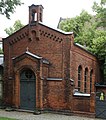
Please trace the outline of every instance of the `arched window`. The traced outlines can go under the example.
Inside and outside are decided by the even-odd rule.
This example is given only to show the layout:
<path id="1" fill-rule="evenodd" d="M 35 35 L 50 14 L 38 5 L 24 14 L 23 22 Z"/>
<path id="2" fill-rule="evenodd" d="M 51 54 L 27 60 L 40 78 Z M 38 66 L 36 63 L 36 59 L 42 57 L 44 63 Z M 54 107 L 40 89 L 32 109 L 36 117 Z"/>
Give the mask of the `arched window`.
<path id="1" fill-rule="evenodd" d="M 81 85 L 82 73 L 82 67 L 80 65 L 78 68 L 78 91 L 82 90 L 81 89 Z"/>
<path id="2" fill-rule="evenodd" d="M 84 90 L 85 94 L 87 91 L 87 86 L 88 74 L 88 68 L 85 68 L 84 79 Z"/>
<path id="3" fill-rule="evenodd" d="M 91 70 L 90 73 L 90 94 L 92 90 L 92 80 L 93 70 Z"/>

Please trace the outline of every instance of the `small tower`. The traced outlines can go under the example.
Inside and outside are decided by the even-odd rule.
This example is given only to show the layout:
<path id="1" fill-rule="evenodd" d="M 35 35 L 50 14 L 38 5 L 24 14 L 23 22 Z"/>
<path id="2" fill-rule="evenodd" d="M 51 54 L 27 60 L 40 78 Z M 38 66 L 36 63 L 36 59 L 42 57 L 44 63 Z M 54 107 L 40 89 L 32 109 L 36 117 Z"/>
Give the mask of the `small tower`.
<path id="1" fill-rule="evenodd" d="M 43 10 L 43 6 L 41 5 L 37 5 L 31 4 L 33 5 L 29 6 L 29 23 L 31 23 L 35 21 L 40 22 L 42 22 Z"/>

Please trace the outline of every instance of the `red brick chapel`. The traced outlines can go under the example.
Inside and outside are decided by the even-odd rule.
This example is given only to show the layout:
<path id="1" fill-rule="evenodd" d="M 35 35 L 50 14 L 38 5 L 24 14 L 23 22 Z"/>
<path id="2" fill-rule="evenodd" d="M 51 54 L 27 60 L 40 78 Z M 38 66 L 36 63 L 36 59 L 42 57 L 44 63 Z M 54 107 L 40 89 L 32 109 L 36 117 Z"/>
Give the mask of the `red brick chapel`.
<path id="1" fill-rule="evenodd" d="M 99 82 L 99 63 L 97 58 L 92 54 L 83 48 L 81 45 L 74 43 L 74 36 L 73 32 L 64 32 L 60 30 L 52 28 L 43 24 L 43 5 L 31 5 L 29 8 L 29 23 L 18 31 L 3 40 L 4 54 L 4 93 L 3 100 L 6 105 L 17 108 L 17 109 L 30 110 L 34 111 L 35 110 L 46 111 L 44 110 L 56 111 L 60 111 L 72 113 L 82 113 L 94 115 L 95 113 L 95 82 Z"/>

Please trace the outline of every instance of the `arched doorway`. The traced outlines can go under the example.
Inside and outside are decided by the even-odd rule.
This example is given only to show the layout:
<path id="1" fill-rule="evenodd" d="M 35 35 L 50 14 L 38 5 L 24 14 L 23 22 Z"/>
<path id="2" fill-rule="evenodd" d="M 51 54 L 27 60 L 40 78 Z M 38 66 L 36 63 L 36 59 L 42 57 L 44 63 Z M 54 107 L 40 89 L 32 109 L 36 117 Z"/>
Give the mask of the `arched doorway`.
<path id="1" fill-rule="evenodd" d="M 33 71 L 29 69 L 23 69 L 25 70 L 21 71 L 20 76 L 20 109 L 29 110 L 34 110 L 36 106 L 36 79 L 35 75 Z"/>

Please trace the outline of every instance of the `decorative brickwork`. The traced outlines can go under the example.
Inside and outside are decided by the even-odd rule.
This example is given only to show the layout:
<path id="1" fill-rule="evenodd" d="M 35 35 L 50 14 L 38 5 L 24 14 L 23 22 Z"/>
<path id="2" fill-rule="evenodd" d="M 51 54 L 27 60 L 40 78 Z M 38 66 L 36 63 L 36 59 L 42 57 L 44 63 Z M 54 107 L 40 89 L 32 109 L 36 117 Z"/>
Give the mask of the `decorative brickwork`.
<path id="1" fill-rule="evenodd" d="M 36 106 L 33 108 L 40 110 L 67 110 L 71 112 L 86 112 L 88 113 L 95 112 L 95 103 L 94 105 L 95 100 L 94 95 L 90 93 L 95 91 L 95 87 L 94 85 L 96 81 L 99 81 L 99 64 L 97 58 L 93 55 L 81 47 L 74 43 L 74 37 L 73 33 L 66 33 L 49 27 L 40 22 L 39 23 L 40 18 L 36 21 L 29 20 L 29 24 L 15 33 L 8 37 L 3 40 L 4 52 L 4 65 L 5 63 L 4 70 L 4 103 L 7 105 L 14 106 L 17 108 L 23 107 L 20 102 L 22 99 L 20 96 L 21 92 L 20 85 L 24 87 L 20 81 L 20 75 L 22 70 L 25 69 L 25 70 L 30 69 L 36 75 L 35 90 L 36 96 L 35 100 Z M 82 70 L 81 88 L 79 89 L 82 91 L 78 91 L 78 67 L 81 66 Z M 84 78 L 85 80 L 84 74 L 86 67 L 87 69 L 86 82 L 86 86 L 84 86 Z M 38 9 L 43 7 L 34 5 L 34 9 Z M 84 93 L 84 87 L 86 87 L 86 93 Z M 90 74 L 91 70 L 93 71 L 91 77 Z M 30 91 L 27 91 L 26 96 L 29 92 L 31 95 Z M 33 99 L 28 97 L 29 101 Z M 38 14 L 40 12 L 34 11 Z M 30 18 L 28 19 L 32 19 L 30 14 Z M 92 83 L 89 81 L 92 80 Z M 31 81 L 25 82 L 27 83 Z M 31 7 L 28 8 L 31 9 Z M 30 13 L 31 15 L 31 10 Z M 28 109 L 30 108 L 25 108 Z"/>

